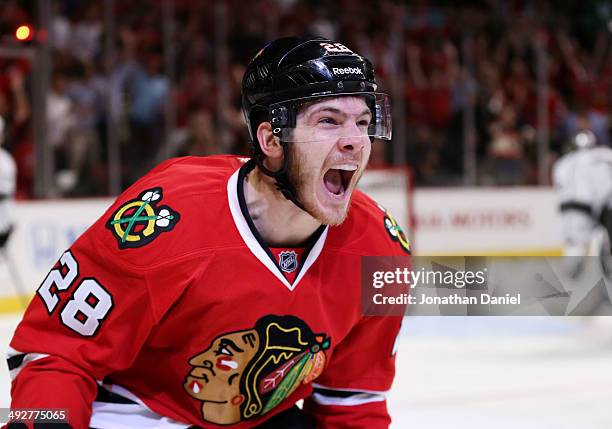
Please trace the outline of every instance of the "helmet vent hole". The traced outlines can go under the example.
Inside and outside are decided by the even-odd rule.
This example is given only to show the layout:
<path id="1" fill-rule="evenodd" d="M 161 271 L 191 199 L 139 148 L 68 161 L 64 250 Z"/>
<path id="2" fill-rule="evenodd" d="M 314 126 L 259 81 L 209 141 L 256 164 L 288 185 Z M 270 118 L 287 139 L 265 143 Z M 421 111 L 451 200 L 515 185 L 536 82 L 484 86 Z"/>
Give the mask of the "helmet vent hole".
<path id="1" fill-rule="evenodd" d="M 310 83 L 309 80 L 308 73 L 301 71 L 299 71 L 295 73 L 295 74 L 300 83 L 305 84 Z"/>
<path id="2" fill-rule="evenodd" d="M 245 81 L 246 86 L 249 87 L 253 86 L 256 80 L 256 78 L 254 73 L 250 73 L 247 77 Z"/>
<path id="3" fill-rule="evenodd" d="M 316 83 L 317 81 L 317 80 L 312 73 L 304 71 L 301 72 L 301 73 L 307 83 Z"/>
<path id="4" fill-rule="evenodd" d="M 268 64 L 262 64 L 257 67 L 257 72 L 259 76 L 261 79 L 265 79 L 268 76 L 269 72 L 270 65 Z"/>
<path id="5" fill-rule="evenodd" d="M 320 77 L 313 73 L 303 70 L 299 70 L 288 74 L 288 76 L 292 81 L 298 85 L 309 84 L 321 82 L 325 82 L 325 79 L 321 79 Z"/>
<path id="6" fill-rule="evenodd" d="M 297 86 L 301 85 L 300 84 L 299 79 L 296 80 L 296 78 L 295 74 L 287 74 L 287 78 Z"/>

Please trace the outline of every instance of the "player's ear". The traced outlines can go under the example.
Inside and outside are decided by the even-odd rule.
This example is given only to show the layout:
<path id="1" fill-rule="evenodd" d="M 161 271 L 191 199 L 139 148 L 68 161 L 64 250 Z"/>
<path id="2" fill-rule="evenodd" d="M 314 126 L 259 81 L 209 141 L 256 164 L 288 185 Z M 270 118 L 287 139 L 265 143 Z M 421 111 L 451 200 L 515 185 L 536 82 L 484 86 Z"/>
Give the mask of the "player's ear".
<path id="1" fill-rule="evenodd" d="M 282 146 L 278 137 L 274 136 L 270 122 L 261 122 L 257 129 L 257 136 L 258 142 L 263 153 L 270 162 L 272 164 L 276 164 L 282 161 L 284 154 Z"/>

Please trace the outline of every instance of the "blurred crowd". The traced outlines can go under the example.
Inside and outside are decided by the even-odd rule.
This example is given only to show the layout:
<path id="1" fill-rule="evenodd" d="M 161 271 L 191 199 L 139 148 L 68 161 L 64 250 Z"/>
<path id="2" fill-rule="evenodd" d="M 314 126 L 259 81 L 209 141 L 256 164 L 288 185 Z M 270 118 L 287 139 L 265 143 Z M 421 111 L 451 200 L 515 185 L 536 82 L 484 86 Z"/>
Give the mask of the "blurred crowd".
<path id="1" fill-rule="evenodd" d="M 485 185 L 528 185 L 538 183 L 538 137 L 542 123 L 537 110 L 545 106 L 549 163 L 555 160 L 567 140 L 581 129 L 591 129 L 601 144 L 610 145 L 610 105 L 612 93 L 612 6 L 606 1 L 571 2 L 482 0 L 461 2 L 441 1 L 282 0 L 226 1 L 173 0 L 150 0 L 114 1 L 113 32 L 105 30 L 105 1 L 54 0 L 48 31 L 35 35 L 31 47 L 45 40 L 50 44 L 52 65 L 46 109 L 48 142 L 54 154 L 53 196 L 106 195 L 109 191 L 107 140 L 110 129 L 120 145 L 121 184 L 124 188 L 165 157 L 222 153 L 248 153 L 248 138 L 240 110 L 240 82 L 246 63 L 268 40 L 285 35 L 320 35 L 339 40 L 373 60 L 381 89 L 403 98 L 405 108 L 397 110 L 395 120 L 405 122 L 405 132 L 400 141 L 396 131 L 392 145 L 405 145 L 406 159 L 395 159 L 390 145 L 379 144 L 373 153 L 372 164 L 406 163 L 413 168 L 418 186 L 462 184 L 466 136 L 472 136 L 477 156 L 477 183 Z M 18 164 L 18 197 L 31 198 L 36 170 L 32 126 L 31 82 L 36 76 L 29 60 L 0 57 L 0 115 L 7 121 L 5 145 Z M 37 23 L 37 1 L 3 0 L 0 4 L 0 47 L 21 46 L 14 39 L 14 28 L 25 22 Z M 171 28 L 163 17 L 171 13 Z"/>

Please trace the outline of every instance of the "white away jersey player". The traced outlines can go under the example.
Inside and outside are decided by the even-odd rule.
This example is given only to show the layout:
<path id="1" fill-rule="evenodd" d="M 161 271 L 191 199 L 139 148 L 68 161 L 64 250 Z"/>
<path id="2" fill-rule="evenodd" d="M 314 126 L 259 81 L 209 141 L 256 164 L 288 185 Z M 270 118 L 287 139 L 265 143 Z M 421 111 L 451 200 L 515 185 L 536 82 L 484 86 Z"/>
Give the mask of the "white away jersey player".
<path id="1" fill-rule="evenodd" d="M 0 235 L 6 233 L 11 227 L 13 223 L 13 199 L 16 189 L 16 164 L 12 157 L 7 151 L 0 147 Z"/>
<path id="2" fill-rule="evenodd" d="M 355 191 L 347 220 L 340 227 L 321 227 L 306 248 L 294 253 L 284 250 L 282 260 L 263 245 L 245 207 L 243 185 L 251 164 L 231 155 L 203 158 L 180 158 L 163 163 L 123 193 L 109 210 L 64 253 L 40 286 L 12 340 L 8 360 L 12 378 L 12 408 L 69 408 L 70 422 L 75 428 L 168 427 L 253 427 L 303 398 L 321 428 L 353 427 L 386 428 L 390 421 L 384 400 L 394 375 L 393 345 L 400 326 L 400 317 L 365 317 L 360 314 L 360 256 L 365 255 L 406 255 L 409 250 L 403 235 L 391 217 L 365 195 Z"/>
<path id="3" fill-rule="evenodd" d="M 600 223 L 600 219 L 605 208 L 612 209 L 612 149 L 600 146 L 594 148 L 577 150 L 562 157 L 555 164 L 553 170 L 553 181 L 559 195 L 565 241 L 574 245 L 590 242 L 592 230 Z"/>

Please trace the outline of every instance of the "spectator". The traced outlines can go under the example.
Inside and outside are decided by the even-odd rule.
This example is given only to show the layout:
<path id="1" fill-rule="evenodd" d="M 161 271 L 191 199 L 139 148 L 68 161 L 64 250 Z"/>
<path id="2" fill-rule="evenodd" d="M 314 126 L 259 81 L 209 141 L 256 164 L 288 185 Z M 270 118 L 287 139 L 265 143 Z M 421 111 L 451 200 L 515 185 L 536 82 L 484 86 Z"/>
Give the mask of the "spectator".
<path id="1" fill-rule="evenodd" d="M 564 140 L 586 126 L 593 130 L 601 144 L 610 145 L 610 108 L 612 89 L 612 45 L 607 27 L 595 19 L 588 26 L 573 18 L 577 8 L 562 2 L 480 2 L 458 3 L 419 1 L 404 5 L 388 0 L 370 4 L 364 1 L 256 0 L 245 7 L 243 1 L 229 0 L 211 9 L 206 2 L 175 0 L 173 17 L 165 14 L 164 2 L 115 2 L 114 19 L 118 31 L 105 35 L 101 3 L 55 0 L 49 38 L 59 55 L 53 55 L 54 71 L 50 97 L 50 112 L 60 123 L 49 129 L 50 142 L 58 153 L 58 169 L 77 172 L 73 183 L 86 183 L 82 191 L 67 186 L 64 192 L 104 192 L 99 179 L 83 174 L 93 165 L 104 170 L 106 131 L 100 124 L 112 125 L 120 145 L 124 186 L 146 171 L 167 146 L 184 144 L 184 153 L 208 151 L 207 131 L 193 120 L 197 117 L 223 137 L 217 150 L 245 153 L 239 88 L 235 76 L 242 75 L 239 64 L 247 62 L 266 41 L 285 34 L 316 33 L 338 37 L 374 60 L 381 89 L 391 91 L 398 82 L 405 88 L 406 122 L 409 163 L 420 163 L 416 184 L 452 184 L 460 182 L 463 171 L 463 140 L 469 133 L 465 125 L 475 128 L 478 164 L 483 184 L 535 184 L 537 164 L 535 136 L 540 116 L 537 66 L 540 40 L 546 55 L 549 154 L 558 153 Z M 14 86 L 0 76 L 0 114 L 7 118 L 7 148 L 19 159 L 32 159 L 29 118 L 28 95 L 17 77 Z M 15 26 L 36 16 L 35 2 L 0 1 L 0 26 L 4 43 L 12 43 Z M 174 54 L 174 82 L 167 76 L 164 59 L 169 52 Z M 115 43 L 115 56 L 109 59 L 101 48 L 105 36 Z M 233 56 L 224 57 L 225 47 L 217 41 L 222 29 Z M 379 164 L 390 163 L 392 150 L 376 154 Z M 174 101 L 175 121 L 167 122 L 168 101 Z M 86 71 L 85 76 L 64 65 L 67 59 Z M 18 170 L 22 179 L 34 174 L 26 164 Z M 20 188 L 31 194 L 31 181 L 20 179 Z M 161 25 L 170 19 L 174 22 L 172 35 Z M 595 15 L 594 6 L 584 5 L 585 14 Z M 8 63 L 0 59 L 0 69 L 8 71 Z M 166 123 L 175 123 L 176 130 L 166 130 Z M 401 55 L 395 51 L 396 46 L 407 47 Z M 390 36 L 394 30 L 402 33 L 396 40 Z"/>
<path id="2" fill-rule="evenodd" d="M 217 154 L 221 152 L 218 146 L 217 134 L 214 127 L 213 117 L 209 111 L 205 110 L 199 110 L 190 115 L 189 126 L 189 131 L 178 152 L 177 156 L 184 156 L 188 155 L 195 156 L 205 156 Z"/>

